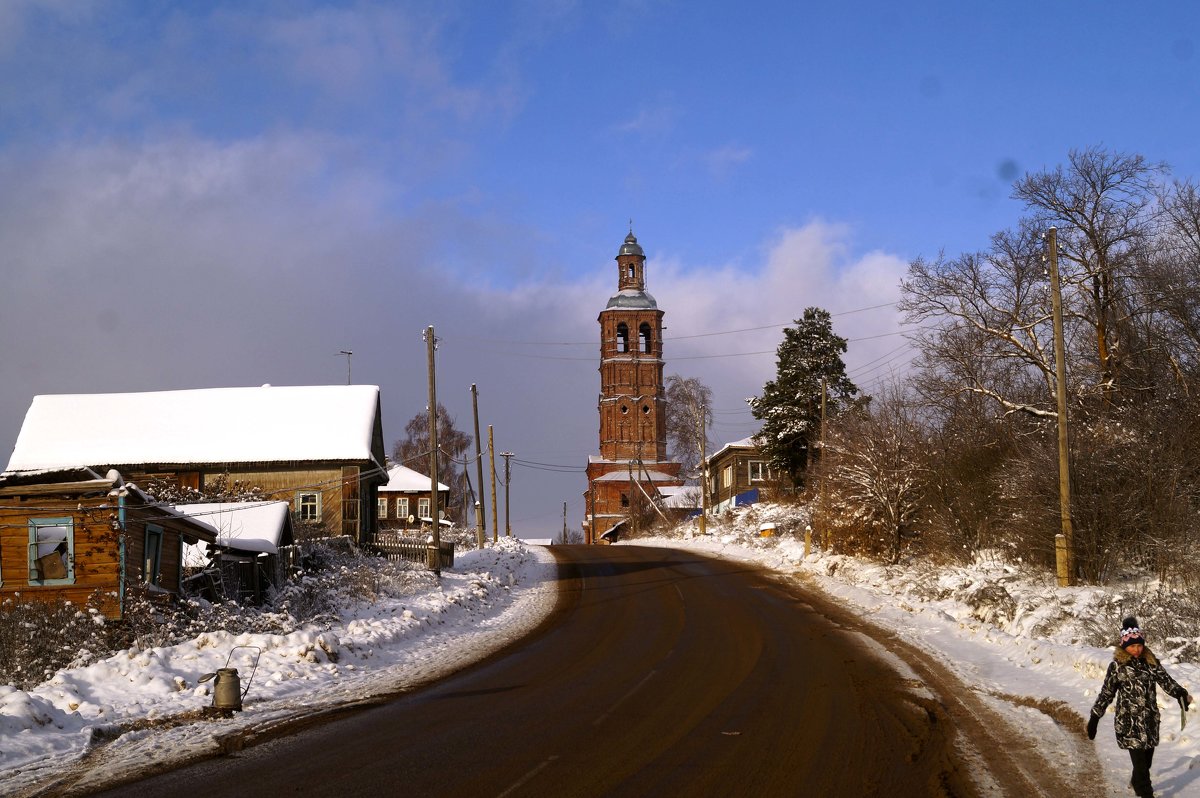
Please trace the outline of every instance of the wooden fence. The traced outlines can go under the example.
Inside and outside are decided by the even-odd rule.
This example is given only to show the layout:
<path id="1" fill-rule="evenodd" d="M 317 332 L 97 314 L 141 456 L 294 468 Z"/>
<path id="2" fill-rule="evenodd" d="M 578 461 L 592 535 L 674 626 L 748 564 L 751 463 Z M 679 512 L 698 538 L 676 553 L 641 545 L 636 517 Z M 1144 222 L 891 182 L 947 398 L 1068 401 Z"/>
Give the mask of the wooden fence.
<path id="1" fill-rule="evenodd" d="M 407 539 L 380 533 L 367 548 L 391 560 L 407 561 L 429 565 L 431 545 L 420 539 Z M 451 569 L 454 564 L 455 544 L 451 541 L 442 541 L 437 549 L 440 569 Z"/>

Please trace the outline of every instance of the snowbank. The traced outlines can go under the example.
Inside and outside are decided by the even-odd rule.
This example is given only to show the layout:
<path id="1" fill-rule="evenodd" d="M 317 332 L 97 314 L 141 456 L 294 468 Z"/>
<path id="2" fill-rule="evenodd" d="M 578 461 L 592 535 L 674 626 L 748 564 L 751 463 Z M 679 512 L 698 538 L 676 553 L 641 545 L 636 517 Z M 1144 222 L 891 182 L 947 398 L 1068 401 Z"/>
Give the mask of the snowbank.
<path id="1" fill-rule="evenodd" d="M 382 597 L 374 603 L 345 610 L 339 622 L 325 628 L 307 627 L 289 634 L 231 634 L 218 629 L 171 647 L 124 651 L 86 666 L 60 672 L 30 692 L 0 685 L 0 795 L 15 795 L 43 789 L 86 753 L 104 744 L 103 767 L 90 763 L 93 782 L 146 766 L 146 762 L 203 755 L 226 736 L 419 685 L 454 671 L 523 636 L 545 617 L 554 604 L 553 559 L 547 550 L 508 539 L 494 547 L 460 554 L 452 571 L 445 571 L 437 589 L 400 598 Z M 230 719 L 202 720 L 205 708 L 212 704 L 212 681 L 200 685 L 199 677 L 227 664 L 238 669 L 245 695 L 244 710 Z"/>

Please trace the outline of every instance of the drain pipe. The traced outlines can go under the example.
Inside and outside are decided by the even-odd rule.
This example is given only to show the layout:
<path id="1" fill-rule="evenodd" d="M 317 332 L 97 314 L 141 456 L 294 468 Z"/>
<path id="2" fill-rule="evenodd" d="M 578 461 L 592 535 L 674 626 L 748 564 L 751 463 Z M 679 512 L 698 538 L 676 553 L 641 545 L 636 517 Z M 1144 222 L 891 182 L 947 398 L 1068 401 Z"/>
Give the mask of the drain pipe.
<path id="1" fill-rule="evenodd" d="M 112 488 L 108 494 L 109 499 L 115 498 L 117 502 L 117 514 L 115 518 L 110 517 L 110 525 L 118 537 L 118 611 L 123 620 L 125 612 L 126 567 L 126 539 L 127 509 L 126 502 L 127 492 L 119 473 L 113 469 L 108 472 L 107 477 L 112 482 Z"/>
<path id="2" fill-rule="evenodd" d="M 126 568 L 126 502 L 126 493 L 122 490 L 118 496 L 118 514 L 119 536 L 118 541 L 119 563 L 119 589 L 118 596 L 120 617 L 124 620 L 125 614 Z"/>

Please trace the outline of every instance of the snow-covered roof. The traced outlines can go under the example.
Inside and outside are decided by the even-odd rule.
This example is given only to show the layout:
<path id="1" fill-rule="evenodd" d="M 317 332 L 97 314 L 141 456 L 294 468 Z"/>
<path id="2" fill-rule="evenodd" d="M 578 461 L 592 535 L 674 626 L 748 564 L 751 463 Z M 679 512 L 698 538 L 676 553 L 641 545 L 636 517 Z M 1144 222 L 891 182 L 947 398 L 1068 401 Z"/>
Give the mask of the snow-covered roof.
<path id="1" fill-rule="evenodd" d="M 756 450 L 759 446 L 754 440 L 754 436 L 750 436 L 742 439 L 724 444 L 718 451 L 708 457 L 707 460 L 711 462 L 719 457 L 728 450 L 736 449 L 749 449 Z"/>
<path id="2" fill-rule="evenodd" d="M 175 511 L 204 522 L 216 528 L 217 534 L 216 545 L 262 553 L 277 553 L 279 546 L 285 544 L 284 537 L 288 527 L 290 504 L 285 501 L 266 502 L 210 503 L 187 504 L 174 506 Z"/>
<path id="3" fill-rule="evenodd" d="M 379 487 L 377 491 L 404 492 L 429 492 L 431 480 L 429 476 L 402 465 L 396 465 L 389 468 L 387 472 L 389 480 L 387 484 Z M 438 486 L 438 492 L 448 491 L 449 487 L 439 481 Z"/>
<path id="4" fill-rule="evenodd" d="M 659 492 L 663 497 L 662 506 L 675 509 L 691 509 L 701 506 L 701 494 L 699 486 L 689 485 L 663 486 L 659 488 Z"/>
<path id="5" fill-rule="evenodd" d="M 19 471 L 86 465 L 221 463 L 377 459 L 373 450 L 379 423 L 379 387 L 358 384 L 353 386 L 318 386 L 222 388 L 137 393 L 40 395 L 33 398 L 6 470 Z"/>
<path id="6" fill-rule="evenodd" d="M 679 482 L 680 478 L 660 471 L 635 469 L 633 473 L 634 481 L 641 482 L 649 481 L 658 482 Z M 593 481 L 600 482 L 630 482 L 629 471 L 613 471 L 598 477 Z"/>

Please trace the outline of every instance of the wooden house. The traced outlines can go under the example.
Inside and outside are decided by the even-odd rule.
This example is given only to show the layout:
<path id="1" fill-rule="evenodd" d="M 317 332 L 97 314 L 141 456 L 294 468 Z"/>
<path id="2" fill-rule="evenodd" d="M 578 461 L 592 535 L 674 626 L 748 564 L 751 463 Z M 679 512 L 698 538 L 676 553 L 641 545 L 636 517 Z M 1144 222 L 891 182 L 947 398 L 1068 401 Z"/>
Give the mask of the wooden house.
<path id="1" fill-rule="evenodd" d="M 388 481 L 377 489 L 377 511 L 379 530 L 391 532 L 407 532 L 429 527 L 432 519 L 431 478 L 403 465 L 393 465 L 387 471 Z M 444 517 L 449 493 L 449 487 L 438 482 L 438 515 L 443 526 L 449 525 L 451 520 Z"/>
<path id="2" fill-rule="evenodd" d="M 216 541 L 216 529 L 200 520 L 193 519 L 158 504 L 112 469 L 103 477 L 90 468 L 76 468 L 0 475 L 0 599 L 41 600 L 68 600 L 81 607 L 96 597 L 101 611 L 110 618 L 122 618 L 131 586 L 144 585 L 152 593 L 174 594 L 180 592 L 184 544 Z"/>
<path id="3" fill-rule="evenodd" d="M 721 449 L 706 459 L 708 478 L 708 505 L 711 513 L 719 513 L 737 506 L 754 503 L 764 498 L 773 478 L 766 459 L 762 455 L 751 437 L 725 444 Z"/>
<path id="4" fill-rule="evenodd" d="M 376 487 L 387 482 L 378 386 L 354 385 L 204 389 L 137 393 L 36 396 L 31 403 L 5 473 L 71 467 L 81 463 L 102 472 L 113 467 L 135 483 L 161 479 L 205 496 L 219 482 L 235 481 L 260 489 L 262 498 L 288 501 L 299 535 L 302 530 L 312 536 L 348 536 L 360 543 L 370 540 L 376 527 Z"/>

